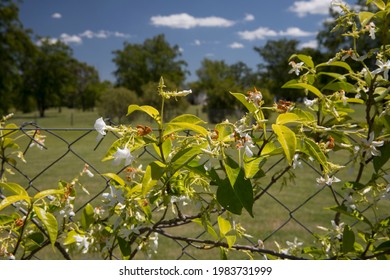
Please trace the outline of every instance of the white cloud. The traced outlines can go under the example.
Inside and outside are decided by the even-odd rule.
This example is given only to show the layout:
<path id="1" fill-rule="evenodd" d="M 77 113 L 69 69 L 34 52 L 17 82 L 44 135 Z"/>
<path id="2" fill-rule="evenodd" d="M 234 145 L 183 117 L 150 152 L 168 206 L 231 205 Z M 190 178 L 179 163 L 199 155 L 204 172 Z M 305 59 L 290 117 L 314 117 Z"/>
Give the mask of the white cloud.
<path id="1" fill-rule="evenodd" d="M 331 1 L 329 0 L 309 0 L 307 1 L 295 1 L 293 5 L 288 8 L 288 10 L 298 15 L 299 17 L 303 17 L 309 14 L 323 15 L 327 15 L 329 12 L 330 5 Z"/>
<path id="2" fill-rule="evenodd" d="M 316 33 L 304 31 L 297 27 L 290 27 L 285 31 L 281 31 L 280 30 L 279 35 L 284 36 L 301 37 L 311 36 L 316 34 Z"/>
<path id="3" fill-rule="evenodd" d="M 159 16 L 161 15 L 151 17 L 151 24 L 155 26 L 163 26 L 171 28 L 188 29 L 198 27 L 228 27 L 232 26 L 236 23 L 230 20 L 219 17 L 212 16 L 210 17 L 197 18 L 190 15 L 186 13 L 179 14 L 174 14 L 167 16 Z"/>
<path id="4" fill-rule="evenodd" d="M 229 48 L 235 49 L 239 49 L 244 48 L 244 45 L 240 43 L 236 42 L 233 42 L 233 43 L 229 45 Z"/>
<path id="5" fill-rule="evenodd" d="M 308 48 L 316 49 L 318 48 L 318 44 L 317 40 L 310 40 L 310 41 L 303 43 L 299 45 L 299 49 Z"/>
<path id="6" fill-rule="evenodd" d="M 106 39 L 110 37 L 115 37 L 126 38 L 130 37 L 130 35 L 116 31 L 98 30 L 100 31 L 94 32 L 90 30 L 87 30 L 82 33 L 79 34 L 79 36 L 88 38 L 89 39 L 97 38 L 102 39 Z"/>
<path id="7" fill-rule="evenodd" d="M 53 13 L 51 16 L 52 18 L 57 19 L 61 19 L 62 17 L 63 16 L 59 13 Z"/>
<path id="8" fill-rule="evenodd" d="M 71 43 L 79 45 L 80 44 L 82 44 L 82 38 L 80 36 L 76 35 L 70 35 L 66 33 L 62 33 L 58 39 L 66 44 L 71 44 Z"/>
<path id="9" fill-rule="evenodd" d="M 265 39 L 269 37 L 285 36 L 292 37 L 304 37 L 311 36 L 317 34 L 314 32 L 308 32 L 296 27 L 290 27 L 288 28 L 284 31 L 276 31 L 271 29 L 267 27 L 259 27 L 258 29 L 251 31 L 245 30 L 247 31 L 242 31 L 238 32 L 238 36 L 239 35 L 241 39 L 252 41 L 253 40 L 260 40 Z"/>
<path id="10" fill-rule="evenodd" d="M 251 21 L 255 20 L 255 19 L 254 15 L 250 14 L 246 14 L 245 19 L 244 17 L 244 21 L 249 21 L 247 22 Z"/>
<path id="11" fill-rule="evenodd" d="M 243 39 L 252 41 L 253 40 L 260 39 L 264 39 L 267 37 L 274 37 L 278 35 L 279 34 L 275 31 L 266 27 L 259 27 L 258 29 L 251 31 L 242 31 L 238 32 L 238 35 Z"/>
<path id="12" fill-rule="evenodd" d="M 196 39 L 193 44 L 197 46 L 200 46 L 202 44 L 200 40 Z"/>

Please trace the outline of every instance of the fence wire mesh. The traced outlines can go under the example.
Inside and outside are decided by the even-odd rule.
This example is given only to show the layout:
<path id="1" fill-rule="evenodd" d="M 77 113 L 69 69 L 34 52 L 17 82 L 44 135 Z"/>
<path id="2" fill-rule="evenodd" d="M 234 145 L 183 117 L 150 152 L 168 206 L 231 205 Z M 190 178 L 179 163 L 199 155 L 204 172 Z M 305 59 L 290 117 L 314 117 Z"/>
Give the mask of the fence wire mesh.
<path id="1" fill-rule="evenodd" d="M 244 237 L 238 242 L 242 247 L 236 248 L 245 251 L 246 246 L 264 248 L 272 250 L 277 250 L 276 242 L 282 244 L 297 237 L 302 241 L 309 243 L 316 241 L 315 234 L 319 231 L 318 226 L 329 226 L 331 220 L 335 219 L 335 212 L 329 211 L 323 209 L 333 205 L 335 200 L 341 201 L 345 199 L 345 192 L 340 188 L 325 185 L 317 186 L 316 179 L 322 175 L 320 167 L 309 160 L 301 160 L 294 170 L 285 164 L 285 159 L 281 157 L 264 167 L 265 176 L 260 179 L 259 187 L 255 194 L 255 218 L 244 215 L 237 217 L 237 222 L 242 224 L 249 235 Z M 14 130 L 7 130 L 7 133 L 18 133 L 25 136 L 19 144 L 26 161 L 7 162 L 1 154 L 1 175 L 7 177 L 8 181 L 18 183 L 22 186 L 32 195 L 48 188 L 55 188 L 60 180 L 71 181 L 76 178 L 85 191 L 80 191 L 75 210 L 77 216 L 88 203 L 98 205 L 101 201 L 101 196 L 109 187 L 109 179 L 101 175 L 111 171 L 115 167 L 108 162 L 102 162 L 102 158 L 113 141 L 118 137 L 114 134 L 108 134 L 101 142 L 96 142 L 96 134 L 94 128 L 46 128 L 40 127 L 34 123 L 26 123 Z M 207 248 L 208 232 L 187 222 L 181 227 L 170 229 L 167 222 L 166 228 L 161 227 L 161 237 L 167 237 L 167 241 L 160 240 L 159 251 L 153 258 L 160 259 L 212 259 L 219 258 L 218 248 Z M 338 157 L 338 164 L 346 166 L 340 172 L 343 178 L 353 178 L 354 174 L 353 170 L 354 160 L 345 153 Z M 52 254 L 51 247 L 36 253 L 32 256 L 39 259 L 56 258 L 64 258 L 61 254 Z M 147 147 L 137 155 L 139 164 L 146 163 L 155 155 Z M 42 135 L 45 140 L 44 145 L 36 140 L 36 134 Z M 100 258 L 95 254 L 78 256 L 78 258 Z M 83 171 L 86 166 L 95 176 L 89 177 Z M 116 174 L 123 172 L 124 168 L 117 167 Z M 368 211 L 372 206 L 368 204 L 362 212 Z M 260 249 L 256 258 L 264 257 Z M 59 242 L 57 248 L 66 251 Z M 8 136 L 3 133 L 3 138 Z M 360 224 L 356 222 L 354 226 Z"/>

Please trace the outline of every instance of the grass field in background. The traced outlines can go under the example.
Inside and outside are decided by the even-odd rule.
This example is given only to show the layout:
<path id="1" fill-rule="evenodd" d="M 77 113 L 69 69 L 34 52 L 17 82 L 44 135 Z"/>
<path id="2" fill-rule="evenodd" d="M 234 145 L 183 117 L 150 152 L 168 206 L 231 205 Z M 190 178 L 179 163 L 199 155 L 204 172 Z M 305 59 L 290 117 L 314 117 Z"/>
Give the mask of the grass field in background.
<path id="1" fill-rule="evenodd" d="M 307 229 L 313 232 L 322 232 L 317 229 L 318 225 L 330 227 L 335 213 L 331 211 L 324 211 L 325 207 L 334 206 L 331 191 L 326 188 L 322 190 L 316 185 L 316 180 L 319 176 L 312 168 L 303 163 L 303 168 L 294 170 L 296 177 L 292 181 L 287 174 L 271 188 L 254 206 L 254 219 L 245 213 L 236 219 L 253 237 L 252 241 L 256 243 L 258 239 L 265 240 L 265 248 L 276 249 L 275 241 L 284 246 L 286 241 L 293 241 L 295 237 L 309 246 L 313 240 Z M 85 175 L 80 177 L 84 164 L 79 157 L 86 159 L 91 165 L 102 173 L 115 171 L 120 167 L 113 167 L 110 162 L 101 162 L 110 144 L 116 139 L 109 134 L 95 150 L 97 133 L 93 131 L 54 131 L 55 135 L 45 132 L 47 150 L 40 150 L 35 147 L 29 149 L 26 154 L 27 165 L 18 161 L 18 166 L 31 180 L 44 171 L 43 175 L 38 177 L 32 181 L 32 185 L 40 190 L 51 188 L 56 188 L 59 180 L 70 181 L 77 177 L 89 192 L 90 196 L 78 189 L 79 196 L 77 205 L 81 205 L 86 201 L 102 192 L 106 185 L 104 179 L 98 175 L 91 178 Z M 100 116 L 95 112 L 82 112 L 70 109 L 63 109 L 60 113 L 56 110 L 48 110 L 46 118 L 37 118 L 35 113 L 25 115 L 17 114 L 11 121 L 20 125 L 26 122 L 34 122 L 42 128 L 93 128 L 94 121 Z M 181 253 L 181 247 L 173 241 L 167 240 L 160 236 L 158 259 L 176 259 Z M 219 250 L 200 250 L 193 248 L 187 248 L 186 252 L 198 259 L 219 259 Z M 204 230 L 199 226 L 194 224 L 179 228 L 181 235 L 195 237 Z M 335 176 L 346 181 L 355 179 L 358 166 L 352 171 L 349 166 Z M 272 176 L 275 172 L 284 168 L 287 163 L 283 161 L 260 181 L 264 188 L 270 181 Z M 344 153 L 331 153 L 332 161 L 338 164 L 347 163 L 349 155 Z M 27 188 L 29 180 L 16 174 L 7 176 L 9 181 L 15 181 Z M 54 254 L 49 246 L 41 253 L 37 255 L 41 258 L 60 258 L 58 254 Z M 204 120 L 206 116 L 199 107 L 191 107 L 188 113 L 199 114 Z M 363 121 L 360 108 L 352 116 L 356 122 Z M 146 152 L 141 158 L 144 168 L 151 157 Z M 230 253 L 232 258 L 248 258 L 244 253 Z M 372 172 L 368 168 L 363 177 L 362 182 L 371 177 Z M 83 135 L 82 139 L 69 146 L 76 155 L 68 151 L 69 144 Z M 302 207 L 299 206 L 309 197 L 320 192 Z M 99 258 L 95 255 L 79 255 L 78 258 Z M 131 122 L 135 125 L 147 121 L 141 118 Z M 340 191 L 344 182 L 334 184 L 336 190 Z M 209 239 L 213 238 L 207 234 L 199 238 Z M 92 204 L 101 202 L 99 195 Z M 25 147 L 28 143 L 23 139 L 21 146 Z M 281 230 L 273 232 L 284 224 L 286 224 Z M 68 143 L 64 142 L 60 137 L 66 138 Z M 249 243 L 245 239 L 239 243 Z M 139 258 L 145 257 L 140 253 Z M 48 165 L 53 165 L 46 170 Z"/>

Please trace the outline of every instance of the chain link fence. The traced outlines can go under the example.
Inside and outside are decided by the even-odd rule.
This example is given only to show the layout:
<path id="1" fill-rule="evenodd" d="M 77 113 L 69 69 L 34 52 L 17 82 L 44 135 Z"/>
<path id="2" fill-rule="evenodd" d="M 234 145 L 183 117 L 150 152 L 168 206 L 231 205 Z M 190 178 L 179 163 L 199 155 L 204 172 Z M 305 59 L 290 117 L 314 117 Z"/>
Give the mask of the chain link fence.
<path id="1" fill-rule="evenodd" d="M 298 240 L 308 244 L 316 241 L 316 233 L 321 231 L 318 226 L 329 227 L 332 220 L 337 219 L 336 212 L 324 209 L 346 199 L 346 195 L 342 188 L 342 182 L 337 186 L 317 185 L 316 179 L 322 175 L 321 168 L 309 160 L 300 159 L 295 166 L 291 167 L 285 164 L 285 160 L 282 156 L 263 167 L 265 176 L 260 179 L 255 195 L 254 219 L 244 214 L 234 219 L 246 229 L 246 235 L 236 242 L 236 250 L 242 252 L 249 248 L 256 258 L 263 258 L 268 249 L 277 252 L 278 248 L 277 244 L 284 246 L 286 241 Z M 92 128 L 44 128 L 32 123 L 26 123 L 14 130 L 8 130 L 8 133 L 15 132 L 24 136 L 19 145 L 26 161 L 6 162 L 1 154 L 1 175 L 7 177 L 8 181 L 20 184 L 32 195 L 47 188 L 55 188 L 60 180 L 71 181 L 76 179 L 82 187 L 79 191 L 75 209 L 76 215 L 81 213 L 86 204 L 99 205 L 103 194 L 109 187 L 109 179 L 100 174 L 111 172 L 114 167 L 110 163 L 101 161 L 112 142 L 118 137 L 114 134 L 109 134 L 99 142 L 96 141 L 96 131 Z M 158 253 L 152 258 L 161 259 L 219 259 L 219 251 L 215 244 L 208 246 L 208 232 L 191 222 L 190 215 L 177 227 L 169 228 L 169 221 L 176 219 L 174 214 L 160 230 L 160 241 Z M 346 167 L 333 175 L 353 180 L 356 173 L 353 168 L 355 161 L 349 154 L 335 155 L 337 163 Z M 32 256 L 39 259 L 55 258 L 65 258 L 67 254 L 53 254 L 52 249 L 48 247 Z M 149 162 L 154 153 L 146 148 L 136 155 L 140 164 Z M 81 258 L 96 259 L 98 255 L 91 254 L 77 256 Z M 246 258 L 238 253 L 232 253 L 231 258 Z M 66 252 L 60 243 L 55 244 L 60 252 Z M 361 212 L 367 212 L 373 205 L 369 204 Z M 86 167 L 94 176 L 90 177 L 85 173 Z M 45 143 L 36 141 L 38 133 Z M 117 167 L 116 173 L 120 174 L 125 169 Z M 370 177 L 369 170 L 365 176 Z M 357 221 L 353 226 L 359 226 Z"/>

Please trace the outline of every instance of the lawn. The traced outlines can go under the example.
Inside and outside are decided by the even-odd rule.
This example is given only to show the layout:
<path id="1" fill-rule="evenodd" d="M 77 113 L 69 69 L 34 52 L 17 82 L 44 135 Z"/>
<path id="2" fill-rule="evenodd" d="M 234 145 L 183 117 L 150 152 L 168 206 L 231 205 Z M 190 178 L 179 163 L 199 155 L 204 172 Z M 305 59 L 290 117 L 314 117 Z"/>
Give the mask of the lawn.
<path id="1" fill-rule="evenodd" d="M 71 181 L 76 178 L 90 194 L 85 193 L 81 188 L 78 189 L 79 197 L 76 206 L 80 206 L 92 199 L 92 204 L 99 203 L 101 194 L 106 186 L 106 181 L 99 173 L 112 172 L 113 167 L 110 162 L 101 161 L 110 144 L 116 139 L 113 135 L 109 135 L 97 146 L 96 138 L 97 134 L 94 130 L 68 130 L 64 128 L 81 128 L 92 129 L 95 120 L 99 117 L 96 112 L 82 112 L 70 109 L 63 109 L 60 113 L 56 110 L 48 110 L 46 118 L 37 118 L 35 114 L 22 115 L 17 113 L 12 121 L 18 124 L 33 122 L 42 128 L 62 128 L 58 130 L 41 131 L 46 137 L 45 143 L 46 149 L 41 150 L 36 147 L 28 149 L 25 156 L 27 164 L 19 162 L 13 175 L 7 175 L 9 181 L 14 181 L 33 191 L 51 188 L 56 188 L 59 180 Z M 295 170 L 295 178 L 291 173 L 287 173 L 262 196 L 256 203 L 254 207 L 254 219 L 245 213 L 241 216 L 234 217 L 236 221 L 242 225 L 253 238 L 238 241 L 242 243 L 256 243 L 260 240 L 264 241 L 266 248 L 276 249 L 275 241 L 284 246 L 286 241 L 293 241 L 295 237 L 309 245 L 314 241 L 312 233 L 320 232 L 317 226 L 331 227 L 331 221 L 336 213 L 323 209 L 335 205 L 330 189 L 317 187 L 316 180 L 320 175 L 307 163 L 303 162 L 303 167 Z M 219 258 L 219 250 L 200 250 L 181 244 L 160 237 L 158 259 L 175 259 L 185 252 L 182 258 L 213 259 Z M 272 179 L 272 175 L 282 170 L 288 164 L 283 160 L 276 165 L 276 159 L 266 165 L 275 167 L 260 181 L 261 187 L 265 188 Z M 191 224 L 180 229 L 183 236 L 195 237 L 203 232 L 202 228 L 197 225 Z M 349 166 L 335 175 L 346 181 L 356 178 L 357 167 L 354 171 Z M 341 153 L 333 153 L 331 157 L 333 162 L 344 165 L 349 160 L 348 155 Z M 38 258 L 59 258 L 59 255 L 53 253 L 50 247 L 38 254 Z M 86 161 L 89 165 L 92 172 L 96 175 L 92 178 L 80 174 L 84 167 Z M 149 154 L 145 152 L 140 159 L 145 165 L 151 158 Z M 232 258 L 248 258 L 245 254 L 231 253 Z M 335 184 L 335 190 L 341 194 L 343 182 Z M 371 176 L 372 172 L 367 169 L 362 181 L 368 180 Z M 97 255 L 80 255 L 76 258 L 97 258 Z M 358 123 L 362 115 L 358 112 L 353 115 Z M 198 108 L 190 107 L 190 113 L 201 112 Z M 145 119 L 137 119 L 133 124 L 144 123 Z M 211 239 L 210 235 L 204 234 L 200 238 Z M 25 148 L 28 144 L 27 139 L 20 145 Z M 22 171 L 24 175 L 19 174 L 18 170 Z"/>

